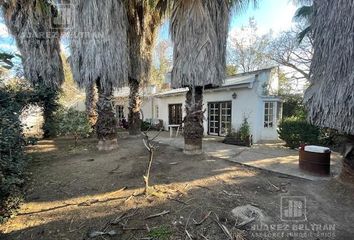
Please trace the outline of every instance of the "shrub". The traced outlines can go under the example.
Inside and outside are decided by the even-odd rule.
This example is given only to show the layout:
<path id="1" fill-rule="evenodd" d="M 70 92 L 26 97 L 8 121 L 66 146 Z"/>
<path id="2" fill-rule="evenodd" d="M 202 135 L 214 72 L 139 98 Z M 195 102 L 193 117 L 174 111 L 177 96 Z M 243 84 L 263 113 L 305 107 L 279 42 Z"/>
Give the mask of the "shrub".
<path id="1" fill-rule="evenodd" d="M 19 85 L 15 87 L 11 86 L 4 86 L 0 87 L 0 221 L 4 221 L 14 213 L 22 199 L 21 188 L 24 182 L 24 177 L 23 173 L 27 160 L 27 159 L 24 153 L 25 141 L 26 143 L 23 133 L 23 126 L 21 125 L 20 116 L 22 109 L 24 109 L 27 104 L 31 103 L 32 92 L 23 86 Z"/>
<path id="2" fill-rule="evenodd" d="M 57 132 L 59 136 L 73 136 L 75 139 L 75 146 L 76 146 L 78 139 L 81 138 L 89 137 L 91 133 L 93 130 L 89 122 L 89 120 L 86 113 L 70 108 L 69 109 L 61 108 L 55 114 L 57 125 Z"/>
<path id="3" fill-rule="evenodd" d="M 246 141 L 247 137 L 248 139 L 251 134 L 250 133 L 250 126 L 248 122 L 248 118 L 244 117 L 243 122 L 239 130 L 240 137 L 242 141 Z"/>
<path id="4" fill-rule="evenodd" d="M 282 122 L 280 123 L 278 132 L 280 139 L 284 140 L 287 146 L 291 148 L 296 148 L 303 144 L 318 144 L 320 137 L 320 129 L 317 127 L 310 124 L 305 120 L 301 118 L 293 117 L 284 118 Z"/>

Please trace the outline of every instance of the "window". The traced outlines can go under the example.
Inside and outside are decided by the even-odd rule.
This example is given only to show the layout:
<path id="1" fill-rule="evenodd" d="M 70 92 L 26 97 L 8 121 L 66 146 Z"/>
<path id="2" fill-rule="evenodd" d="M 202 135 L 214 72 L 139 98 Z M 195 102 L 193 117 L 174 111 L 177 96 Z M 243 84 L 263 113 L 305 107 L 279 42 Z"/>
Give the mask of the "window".
<path id="1" fill-rule="evenodd" d="M 158 119 L 159 117 L 159 106 L 157 105 L 155 105 L 155 118 Z"/>
<path id="2" fill-rule="evenodd" d="M 264 127 L 267 128 L 272 128 L 274 125 L 273 120 L 274 122 L 274 115 L 273 111 L 274 107 L 274 102 L 265 102 L 264 113 Z"/>
<path id="3" fill-rule="evenodd" d="M 124 106 L 120 105 L 116 105 L 116 115 L 119 121 L 124 118 Z"/>
<path id="4" fill-rule="evenodd" d="M 169 124 L 172 125 L 177 125 L 182 123 L 182 104 L 170 104 L 169 107 Z"/>

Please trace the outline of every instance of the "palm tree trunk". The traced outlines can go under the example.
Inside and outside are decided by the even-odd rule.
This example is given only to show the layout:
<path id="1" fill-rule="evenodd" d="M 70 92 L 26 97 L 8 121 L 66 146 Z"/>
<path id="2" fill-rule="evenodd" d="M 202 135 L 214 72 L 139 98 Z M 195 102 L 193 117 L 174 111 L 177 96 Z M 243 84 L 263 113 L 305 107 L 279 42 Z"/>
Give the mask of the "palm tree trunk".
<path id="1" fill-rule="evenodd" d="M 99 100 L 98 98 L 97 106 L 98 118 L 96 124 L 96 129 L 97 137 L 99 141 L 97 146 L 99 150 L 103 150 L 107 151 L 115 149 L 118 147 L 117 140 L 117 120 L 115 116 L 112 101 L 113 92 L 112 88 L 102 88 L 98 80 L 97 87 Z"/>
<path id="2" fill-rule="evenodd" d="M 354 184 L 354 136 L 352 135 L 351 135 L 346 138 L 346 140 L 343 154 L 343 158 L 342 171 L 339 178 L 340 178 L 340 180 L 347 183 Z"/>
<path id="3" fill-rule="evenodd" d="M 203 117 L 204 119 L 203 112 L 203 87 L 190 87 L 190 89 L 186 95 L 186 104 L 185 108 L 186 112 L 186 115 L 184 119 L 184 139 L 185 143 L 184 148 L 184 153 L 193 155 L 202 153 L 202 141 L 204 129 L 203 126 Z"/>
<path id="4" fill-rule="evenodd" d="M 86 87 L 86 98 L 85 103 L 86 111 L 89 121 L 89 122 L 93 129 L 95 127 L 97 120 L 97 103 L 98 99 L 97 92 L 96 84 L 93 84 Z"/>
<path id="5" fill-rule="evenodd" d="M 136 135 L 140 134 L 141 130 L 141 121 L 140 116 L 141 102 L 142 104 L 141 99 L 139 95 L 139 81 L 136 79 L 129 77 L 129 85 L 130 89 L 129 102 L 129 112 L 128 116 L 129 132 L 130 135 Z"/>

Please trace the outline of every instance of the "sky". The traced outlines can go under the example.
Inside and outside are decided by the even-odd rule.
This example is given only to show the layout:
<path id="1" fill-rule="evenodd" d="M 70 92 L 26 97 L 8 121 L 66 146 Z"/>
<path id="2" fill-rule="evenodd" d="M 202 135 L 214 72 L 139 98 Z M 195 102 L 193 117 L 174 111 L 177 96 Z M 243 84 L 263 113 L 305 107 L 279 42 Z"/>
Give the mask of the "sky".
<path id="1" fill-rule="evenodd" d="M 291 0 L 259 0 L 259 3 L 257 7 L 251 6 L 247 9 L 240 12 L 233 13 L 230 24 L 230 35 L 238 31 L 241 27 L 247 25 L 250 17 L 254 17 L 254 18 L 257 23 L 259 34 L 264 34 L 272 30 L 275 35 L 280 32 L 285 30 L 290 29 L 293 23 L 293 17 L 295 13 L 296 9 Z M 12 53 L 17 51 L 14 40 L 10 37 L 8 33 L 5 25 L 2 19 L 0 19 L 0 51 L 4 51 Z M 160 29 L 158 39 L 158 41 L 170 39 L 169 38 L 168 22 L 165 22 Z"/>

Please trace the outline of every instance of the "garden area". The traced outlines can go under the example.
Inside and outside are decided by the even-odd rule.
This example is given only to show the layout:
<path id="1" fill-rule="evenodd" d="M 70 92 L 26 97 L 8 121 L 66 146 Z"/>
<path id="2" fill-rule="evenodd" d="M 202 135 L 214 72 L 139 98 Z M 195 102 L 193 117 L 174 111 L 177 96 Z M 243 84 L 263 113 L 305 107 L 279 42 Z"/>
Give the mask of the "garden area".
<path id="1" fill-rule="evenodd" d="M 62 138 L 39 141 L 37 145 L 27 147 L 28 154 L 33 159 L 26 174 L 29 179 L 26 185 L 26 198 L 16 217 L 1 225 L 0 230 L 3 234 L 2 239 L 163 239 L 184 239 L 189 236 L 193 239 L 263 239 L 275 232 L 265 227 L 278 224 L 285 224 L 279 217 L 281 196 L 306 196 L 308 213 L 308 228 L 313 224 L 324 227 L 335 224 L 335 230 L 315 231 L 311 234 L 325 234 L 319 239 L 345 239 L 353 234 L 351 226 L 353 219 L 353 192 L 351 188 L 344 188 L 335 180 L 318 182 L 262 170 L 205 155 L 194 156 L 186 158 L 181 149 L 167 145 L 161 145 L 152 164 L 150 184 L 151 188 L 148 195 L 144 195 L 144 176 L 148 161 L 147 151 L 141 139 L 122 137 L 119 141 L 119 149 L 108 153 L 96 152 L 95 139 L 84 139 L 75 146 L 75 140 L 71 138 Z M 278 235 L 270 239 L 293 239 L 292 235 L 283 236 Z M 245 209 L 240 212 L 232 210 L 242 206 L 251 206 L 249 210 Z M 307 234 L 308 230 L 288 231 L 293 234 Z"/>

